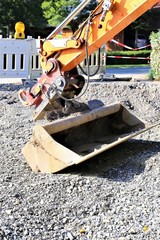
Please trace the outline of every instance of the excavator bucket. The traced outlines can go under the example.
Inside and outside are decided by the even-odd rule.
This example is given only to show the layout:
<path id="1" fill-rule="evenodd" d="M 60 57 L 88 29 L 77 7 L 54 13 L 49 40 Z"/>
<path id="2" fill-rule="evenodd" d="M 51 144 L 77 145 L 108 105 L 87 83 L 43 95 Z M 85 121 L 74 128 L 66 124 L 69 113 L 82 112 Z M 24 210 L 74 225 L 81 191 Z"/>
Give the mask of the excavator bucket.
<path id="1" fill-rule="evenodd" d="M 147 126 L 147 124 L 134 115 L 120 103 L 118 102 L 107 106 L 103 106 L 93 110 L 80 114 L 57 120 L 44 125 L 36 125 L 34 128 L 33 134 L 29 142 L 23 147 L 23 154 L 33 171 L 39 171 L 47 173 L 54 173 L 72 165 L 81 163 L 127 140 L 153 127 L 154 126 Z"/>

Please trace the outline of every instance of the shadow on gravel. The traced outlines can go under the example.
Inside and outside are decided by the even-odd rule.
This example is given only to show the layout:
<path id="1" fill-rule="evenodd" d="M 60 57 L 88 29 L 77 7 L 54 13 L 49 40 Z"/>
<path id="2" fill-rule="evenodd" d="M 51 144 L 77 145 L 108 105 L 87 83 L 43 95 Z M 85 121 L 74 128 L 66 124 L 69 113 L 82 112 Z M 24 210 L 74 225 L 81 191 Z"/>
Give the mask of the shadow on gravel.
<path id="1" fill-rule="evenodd" d="M 17 83 L 13 84 L 0 84 L 0 91 L 1 91 L 5 92 L 4 91 L 8 92 L 17 91 L 21 89 L 22 87 L 23 89 L 23 85 L 19 84 L 15 84 Z"/>
<path id="2" fill-rule="evenodd" d="M 18 84 L 0 84 L 0 102 L 1 100 L 3 101 L 7 104 L 14 104 L 18 102 L 20 102 L 18 96 L 18 92 L 22 87 L 22 85 Z"/>
<path id="3" fill-rule="evenodd" d="M 121 144 L 85 162 L 78 165 L 73 166 L 61 171 L 61 173 L 70 174 L 76 174 L 84 176 L 96 176 L 100 178 L 106 178 L 112 181 L 127 182 L 133 180 L 134 176 L 143 173 L 145 168 L 145 162 L 156 153 L 160 150 L 160 143 L 152 141 L 133 140 L 129 140 L 129 141 Z"/>

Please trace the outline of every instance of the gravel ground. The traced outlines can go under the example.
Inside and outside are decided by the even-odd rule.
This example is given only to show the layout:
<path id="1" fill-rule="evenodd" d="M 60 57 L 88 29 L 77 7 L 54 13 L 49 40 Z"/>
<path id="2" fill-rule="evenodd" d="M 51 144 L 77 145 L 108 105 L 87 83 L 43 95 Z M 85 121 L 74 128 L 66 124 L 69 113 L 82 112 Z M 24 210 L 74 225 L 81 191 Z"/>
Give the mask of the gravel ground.
<path id="1" fill-rule="evenodd" d="M 31 240 L 104 240 L 160 240 L 160 183 L 160 126 L 154 128 L 79 165 L 70 167 L 57 174 L 49 174 L 35 173 L 31 171 L 21 153 L 21 149 L 30 138 L 32 134 L 32 128 L 35 124 L 32 119 L 32 109 L 21 106 L 17 96 L 17 91 L 22 86 L 11 84 L 0 84 L 0 126 L 0 145 L 1 149 L 0 154 L 0 239 Z M 156 123 L 160 117 L 160 83 L 143 81 L 141 82 L 92 82 L 83 100 L 89 100 L 97 98 L 106 104 L 119 100 L 124 102 L 137 115 L 150 123 Z"/>

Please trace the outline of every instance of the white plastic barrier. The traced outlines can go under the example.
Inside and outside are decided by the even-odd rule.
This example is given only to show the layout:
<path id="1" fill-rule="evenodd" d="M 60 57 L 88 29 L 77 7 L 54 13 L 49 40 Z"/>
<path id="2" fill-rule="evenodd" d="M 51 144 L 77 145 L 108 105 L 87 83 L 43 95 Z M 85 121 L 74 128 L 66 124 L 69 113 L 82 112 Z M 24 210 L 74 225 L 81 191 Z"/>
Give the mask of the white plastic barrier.
<path id="1" fill-rule="evenodd" d="M 4 38 L 3 39 L 1 35 L 0 40 L 0 78 L 35 78 L 39 77 L 41 73 L 41 69 L 39 59 L 39 54 L 40 40 L 38 39 L 33 39 L 30 37 L 27 39 L 22 39 Z"/>
<path id="2" fill-rule="evenodd" d="M 29 70 L 30 74 L 29 78 L 33 79 L 36 78 L 40 77 L 42 73 L 42 71 L 40 63 L 40 57 L 39 53 L 40 49 L 40 39 L 31 39 L 30 44 L 30 69 L 29 67 L 30 71 Z"/>
<path id="3" fill-rule="evenodd" d="M 100 52 L 98 51 L 94 52 L 93 54 L 89 56 L 89 68 L 90 68 L 89 70 L 91 75 L 95 73 L 98 68 L 98 72 L 96 73 L 105 73 L 106 65 L 106 45 L 103 45 L 100 50 Z M 87 62 L 85 58 L 84 62 L 83 60 L 80 65 L 84 72 L 87 73 Z M 83 73 L 79 67 L 78 69 L 80 74 L 84 74 Z"/>
<path id="4" fill-rule="evenodd" d="M 1 35 L 0 37 L 0 78 L 16 78 L 35 79 L 41 76 L 42 72 L 41 70 L 39 54 L 40 46 L 40 39 L 33 39 L 31 36 L 26 39 L 1 38 L 3 37 Z M 105 66 L 105 53 L 106 49 L 104 45 L 102 48 L 101 54 L 100 58 L 98 55 L 98 51 L 91 55 L 89 59 L 89 63 L 91 71 L 95 73 L 95 67 L 99 66 L 100 63 L 100 67 L 101 66 L 99 71 L 103 73 L 103 69 Z M 80 65 L 86 73 L 87 67 L 87 63 L 85 59 Z M 84 73 L 79 73 L 82 74 Z"/>

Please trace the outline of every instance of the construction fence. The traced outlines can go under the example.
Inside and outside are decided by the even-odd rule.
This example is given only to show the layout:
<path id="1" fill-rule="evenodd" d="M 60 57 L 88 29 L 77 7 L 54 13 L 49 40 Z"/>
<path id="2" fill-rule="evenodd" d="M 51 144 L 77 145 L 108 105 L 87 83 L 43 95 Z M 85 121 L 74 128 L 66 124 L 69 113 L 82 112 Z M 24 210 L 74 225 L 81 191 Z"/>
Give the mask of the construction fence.
<path id="1" fill-rule="evenodd" d="M 31 36 L 26 39 L 1 38 L 3 37 L 1 35 L 0 37 L 0 78 L 38 78 L 41 74 L 41 68 L 39 59 L 40 41 L 39 39 L 33 39 Z"/>
<path id="2" fill-rule="evenodd" d="M 39 56 L 40 46 L 40 39 L 35 39 L 31 37 L 27 37 L 27 39 L 22 39 L 4 38 L 0 35 L 0 78 L 19 78 L 34 79 L 39 78 L 42 72 L 41 69 Z M 105 45 L 101 47 L 101 52 L 97 51 L 89 57 L 90 74 L 94 74 L 96 67 L 100 73 L 104 73 L 106 64 L 106 58 L 121 58 L 118 56 L 106 56 L 106 47 Z M 87 65 L 88 63 L 85 59 L 80 65 L 83 70 L 87 73 Z M 111 41 L 113 41 L 118 44 L 122 44 L 112 39 Z M 78 67 L 80 74 L 84 73 Z M 127 58 L 138 59 L 135 57 L 129 57 Z M 128 46 L 122 45 L 126 48 Z M 134 50 L 136 49 L 131 49 Z"/>

